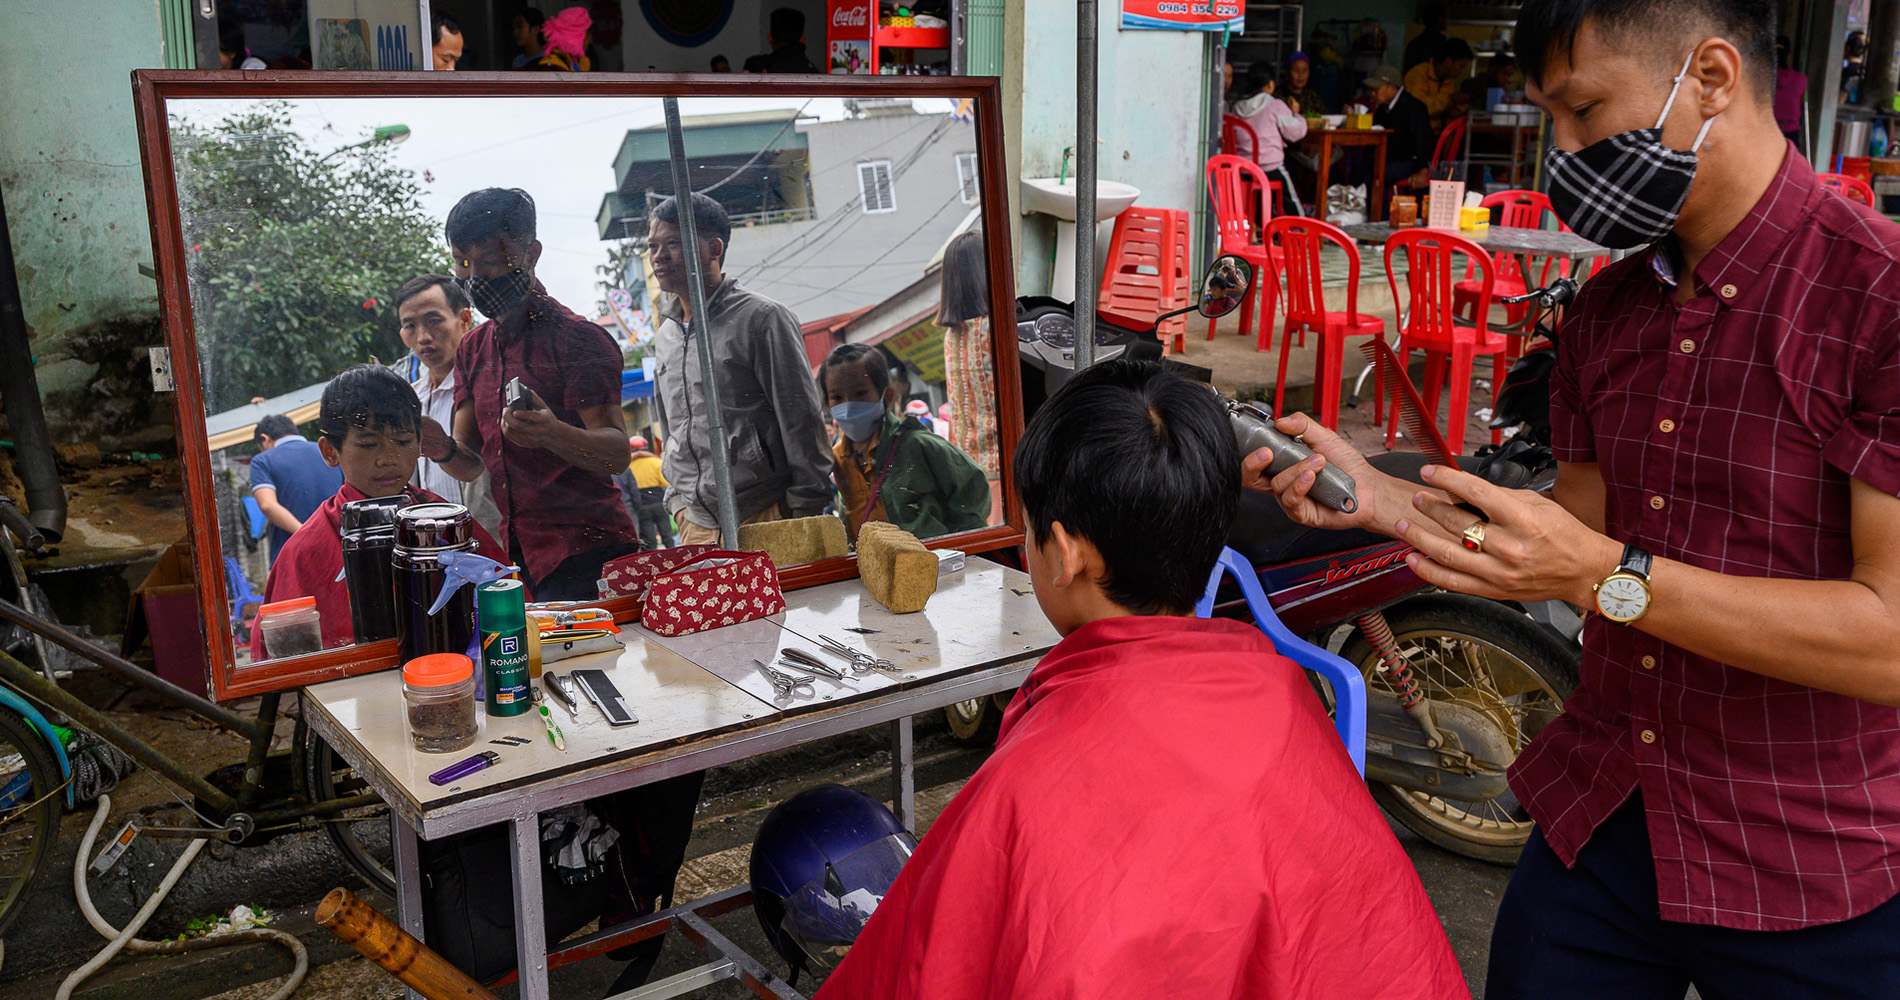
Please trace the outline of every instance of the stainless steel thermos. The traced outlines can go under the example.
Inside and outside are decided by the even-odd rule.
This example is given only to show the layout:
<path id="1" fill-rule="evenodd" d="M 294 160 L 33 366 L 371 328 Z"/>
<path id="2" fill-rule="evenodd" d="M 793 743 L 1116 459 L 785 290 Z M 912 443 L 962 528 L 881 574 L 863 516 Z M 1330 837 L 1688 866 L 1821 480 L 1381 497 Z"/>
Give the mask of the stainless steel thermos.
<path id="1" fill-rule="evenodd" d="M 432 615 L 428 613 L 447 583 L 447 573 L 437 559 L 447 551 L 474 551 L 473 519 L 464 505 L 442 502 L 408 506 L 396 511 L 392 560 L 399 663 L 432 653 L 457 653 L 469 655 L 476 633 L 476 589 L 466 585 L 457 590 L 444 608 Z"/>

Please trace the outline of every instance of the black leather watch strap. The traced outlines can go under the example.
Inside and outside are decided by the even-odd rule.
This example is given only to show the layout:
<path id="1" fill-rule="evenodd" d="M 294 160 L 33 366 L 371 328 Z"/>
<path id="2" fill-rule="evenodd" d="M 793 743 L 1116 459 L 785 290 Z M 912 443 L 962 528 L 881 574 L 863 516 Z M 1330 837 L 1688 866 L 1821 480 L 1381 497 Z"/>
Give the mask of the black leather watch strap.
<path id="1" fill-rule="evenodd" d="M 1646 582 L 1649 578 L 1653 560 L 1652 555 L 1645 550 L 1633 543 L 1628 543 L 1625 548 L 1619 569 L 1641 576 Z"/>

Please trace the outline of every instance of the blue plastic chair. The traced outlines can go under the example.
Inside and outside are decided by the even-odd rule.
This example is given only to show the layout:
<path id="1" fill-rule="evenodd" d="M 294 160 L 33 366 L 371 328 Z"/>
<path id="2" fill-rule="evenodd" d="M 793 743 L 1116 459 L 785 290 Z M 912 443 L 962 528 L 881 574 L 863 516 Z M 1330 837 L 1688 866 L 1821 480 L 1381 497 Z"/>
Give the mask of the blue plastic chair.
<path id="1" fill-rule="evenodd" d="M 1256 623 L 1273 642 L 1278 652 L 1328 681 L 1334 693 L 1336 726 L 1352 761 L 1363 778 L 1364 772 L 1367 697 L 1362 676 L 1348 661 L 1293 634 L 1280 620 L 1272 608 L 1252 566 L 1233 548 L 1225 548 L 1211 574 L 1206 592 L 1196 606 L 1196 617 L 1211 617 L 1223 573 L 1232 573 L 1238 582 Z"/>
<path id="2" fill-rule="evenodd" d="M 235 557 L 225 556 L 224 561 L 227 578 L 227 595 L 230 601 L 231 611 L 231 624 L 235 628 L 243 622 L 246 610 L 250 607 L 261 607 L 263 600 L 253 589 Z"/>

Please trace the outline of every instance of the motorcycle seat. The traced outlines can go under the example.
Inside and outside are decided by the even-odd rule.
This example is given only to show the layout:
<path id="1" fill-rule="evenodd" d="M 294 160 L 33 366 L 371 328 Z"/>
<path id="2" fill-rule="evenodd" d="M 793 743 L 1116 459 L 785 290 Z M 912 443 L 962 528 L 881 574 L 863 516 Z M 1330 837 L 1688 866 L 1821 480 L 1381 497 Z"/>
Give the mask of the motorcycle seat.
<path id="1" fill-rule="evenodd" d="M 1392 541 L 1388 536 L 1365 530 L 1330 530 L 1306 527 L 1290 521 L 1272 495 L 1242 489 L 1239 511 L 1227 543 L 1256 566 L 1278 565 L 1351 551 Z M 1369 462 L 1380 472 L 1423 485 L 1420 471 L 1429 460 L 1420 453 L 1395 453 L 1369 456 Z"/>

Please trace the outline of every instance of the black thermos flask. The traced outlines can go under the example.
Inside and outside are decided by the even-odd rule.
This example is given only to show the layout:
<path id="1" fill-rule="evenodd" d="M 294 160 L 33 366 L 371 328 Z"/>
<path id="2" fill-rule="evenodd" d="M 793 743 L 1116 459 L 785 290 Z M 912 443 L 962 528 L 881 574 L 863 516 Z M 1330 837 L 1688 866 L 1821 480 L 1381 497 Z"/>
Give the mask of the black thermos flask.
<path id="1" fill-rule="evenodd" d="M 397 633 L 392 555 L 394 543 L 394 521 L 397 510 L 411 504 L 411 498 L 405 495 L 348 501 L 342 505 L 340 533 L 345 584 L 350 604 L 354 641 L 358 643 L 372 642 L 395 637 Z"/>
<path id="2" fill-rule="evenodd" d="M 445 502 L 410 505 L 396 512 L 392 555 L 399 662 L 404 663 L 418 656 L 436 653 L 468 654 L 476 634 L 476 588 L 468 584 L 458 589 L 447 605 L 434 615 L 427 613 L 447 583 L 446 572 L 437 557 L 446 551 L 474 551 L 473 519 L 465 506 Z"/>

